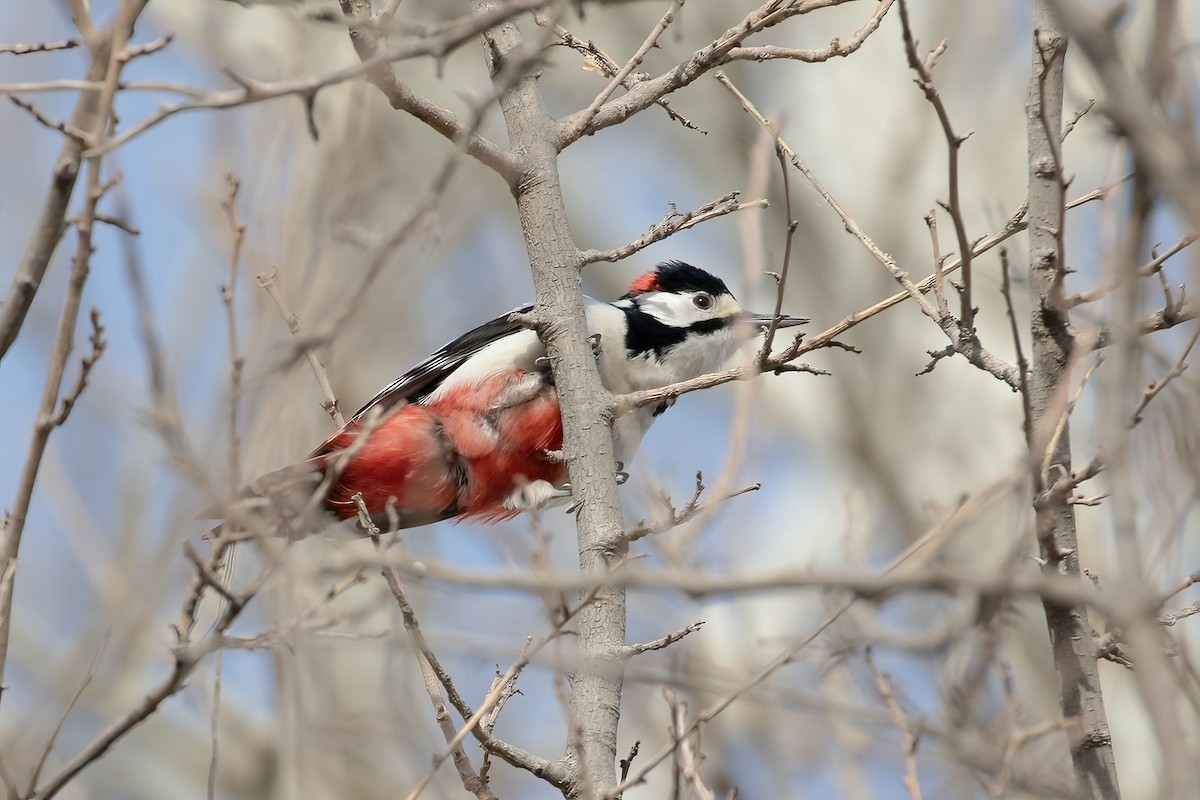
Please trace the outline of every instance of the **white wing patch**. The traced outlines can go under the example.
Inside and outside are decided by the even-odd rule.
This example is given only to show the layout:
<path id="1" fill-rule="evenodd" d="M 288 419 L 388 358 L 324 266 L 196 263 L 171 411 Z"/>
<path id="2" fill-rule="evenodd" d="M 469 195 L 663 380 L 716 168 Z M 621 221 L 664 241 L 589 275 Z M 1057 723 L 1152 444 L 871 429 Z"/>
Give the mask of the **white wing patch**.
<path id="1" fill-rule="evenodd" d="M 544 355 L 545 351 L 535 332 L 527 329 L 521 329 L 485 346 L 472 355 L 457 368 L 443 379 L 439 386 L 423 400 L 427 403 L 436 402 L 450 392 L 459 387 L 473 385 L 497 374 L 520 370 L 530 372 L 541 371 L 535 361 Z"/>

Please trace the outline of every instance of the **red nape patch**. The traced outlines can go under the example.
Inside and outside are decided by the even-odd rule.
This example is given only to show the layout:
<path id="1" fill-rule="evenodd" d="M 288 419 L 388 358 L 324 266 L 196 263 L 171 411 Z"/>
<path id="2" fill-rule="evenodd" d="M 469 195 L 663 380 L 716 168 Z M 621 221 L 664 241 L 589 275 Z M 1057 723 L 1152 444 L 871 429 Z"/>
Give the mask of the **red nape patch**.
<path id="1" fill-rule="evenodd" d="M 657 291 L 660 289 L 658 272 L 657 268 L 644 274 L 637 278 L 629 285 L 628 294 L 633 295 L 649 292 Z"/>

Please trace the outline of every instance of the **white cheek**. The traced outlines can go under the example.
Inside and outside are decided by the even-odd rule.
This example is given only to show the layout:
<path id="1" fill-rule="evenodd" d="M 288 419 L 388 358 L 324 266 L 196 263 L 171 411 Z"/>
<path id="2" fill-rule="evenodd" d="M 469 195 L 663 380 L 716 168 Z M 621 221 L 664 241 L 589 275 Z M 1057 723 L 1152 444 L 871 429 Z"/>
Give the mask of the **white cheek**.
<path id="1" fill-rule="evenodd" d="M 702 310 L 696 307 L 689 296 L 684 296 L 669 294 L 660 294 L 652 298 L 643 301 L 641 305 L 642 310 L 669 325 L 677 327 L 685 327 L 697 322 L 711 318 L 711 312 Z"/>

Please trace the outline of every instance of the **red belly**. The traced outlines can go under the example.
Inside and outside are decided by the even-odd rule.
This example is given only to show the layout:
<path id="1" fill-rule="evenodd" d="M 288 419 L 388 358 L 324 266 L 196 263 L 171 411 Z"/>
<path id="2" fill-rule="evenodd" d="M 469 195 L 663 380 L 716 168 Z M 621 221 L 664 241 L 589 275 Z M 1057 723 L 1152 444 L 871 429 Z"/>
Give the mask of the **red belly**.
<path id="1" fill-rule="evenodd" d="M 389 499 L 394 497 L 402 528 L 460 515 L 494 520 L 517 514 L 503 504 L 511 491 L 537 479 L 560 485 L 565 479 L 565 465 L 548 460 L 545 452 L 562 448 L 561 418 L 554 388 L 546 384 L 520 404 L 497 408 L 495 399 L 524 375 L 515 371 L 454 391 L 428 405 L 408 404 L 393 410 L 371 433 L 368 441 L 346 466 L 327 496 L 327 507 L 342 520 L 355 517 L 359 511 L 350 497 L 361 491 L 367 510 L 379 520 L 386 520 Z M 359 436 L 361 425 L 352 422 L 314 454 L 323 458 L 323 467 L 328 469 L 337 453 L 351 445 Z"/>

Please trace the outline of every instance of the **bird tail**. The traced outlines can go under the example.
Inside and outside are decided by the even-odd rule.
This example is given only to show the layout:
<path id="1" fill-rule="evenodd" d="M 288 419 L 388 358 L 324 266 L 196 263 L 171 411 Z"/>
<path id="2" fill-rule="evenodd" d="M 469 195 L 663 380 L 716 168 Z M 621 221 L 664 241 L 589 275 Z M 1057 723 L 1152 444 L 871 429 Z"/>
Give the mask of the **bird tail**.
<path id="1" fill-rule="evenodd" d="M 231 501 L 207 509 L 197 516 L 203 519 L 223 518 L 222 522 L 209 532 L 209 537 L 233 533 L 245 538 L 261 536 L 281 536 L 295 540 L 322 531 L 334 521 L 327 509 L 325 499 L 329 489 L 324 484 L 323 459 L 311 459 L 263 475 L 251 482 Z"/>

